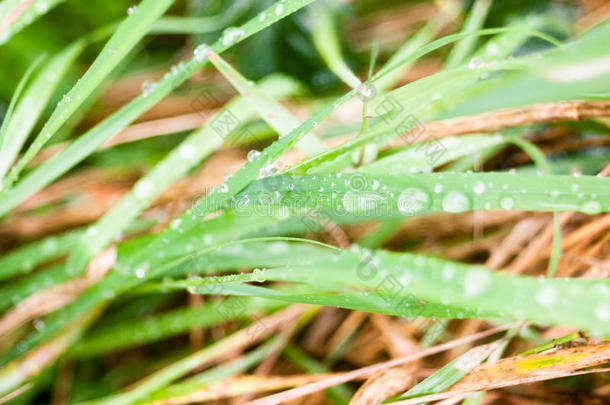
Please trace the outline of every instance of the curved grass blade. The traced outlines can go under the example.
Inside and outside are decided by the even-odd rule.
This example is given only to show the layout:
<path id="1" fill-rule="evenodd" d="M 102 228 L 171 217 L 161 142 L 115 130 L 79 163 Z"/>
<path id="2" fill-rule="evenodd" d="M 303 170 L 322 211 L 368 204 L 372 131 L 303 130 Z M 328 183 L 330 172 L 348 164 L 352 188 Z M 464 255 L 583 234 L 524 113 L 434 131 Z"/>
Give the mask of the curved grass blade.
<path id="1" fill-rule="evenodd" d="M 473 5 L 462 28 L 462 32 L 465 33 L 473 32 L 482 28 L 493 0 L 476 0 Z M 466 59 L 472 52 L 476 44 L 477 38 L 475 37 L 467 37 L 455 43 L 445 62 L 444 69 L 451 69 L 463 64 Z"/>
<path id="2" fill-rule="evenodd" d="M 476 347 L 469 350 L 452 361 L 421 382 L 416 385 L 405 393 L 393 398 L 387 402 L 391 403 L 392 401 L 406 399 L 443 392 L 461 379 L 467 374 L 484 361 L 500 346 L 501 342 L 496 342 Z"/>
<path id="3" fill-rule="evenodd" d="M 270 126 L 281 136 L 285 136 L 292 130 L 299 126 L 300 122 L 284 107 L 269 97 L 265 96 L 265 92 L 252 86 L 252 84 L 223 59 L 219 56 L 210 51 L 208 56 L 210 61 L 219 71 L 250 104 L 266 122 Z M 326 149 L 323 143 L 311 132 L 303 137 L 300 141 L 296 143 L 296 147 L 309 155 L 321 152 Z"/>
<path id="4" fill-rule="evenodd" d="M 79 40 L 62 51 L 45 63 L 24 93 L 17 106 L 6 128 L 6 136 L 0 135 L 0 179 L 3 179 L 10 166 L 14 161 L 41 114 L 69 68 L 85 47 L 85 41 Z"/>
<path id="5" fill-rule="evenodd" d="M 353 72 L 346 63 L 341 52 L 341 45 L 335 29 L 333 18 L 334 12 L 332 3 L 326 0 L 316 2 L 310 9 L 310 18 L 313 23 L 313 41 L 318 51 L 328 66 L 341 80 L 354 89 L 361 85 L 361 81 Z"/>
<path id="6" fill-rule="evenodd" d="M 14 110 L 18 104 L 24 89 L 31 76 L 40 63 L 44 60 L 44 56 L 40 56 L 27 70 L 19 82 L 5 114 L 3 118 L 2 124 L 0 127 L 0 157 L 4 157 L 3 155 L 8 154 L 4 151 L 9 147 L 12 137 L 8 137 L 8 132 L 13 121 Z M 0 182 L 3 178 L 6 170 L 9 167 L 12 160 L 8 159 L 7 161 L 3 160 L 0 160 Z M 0 185 L 0 191 L 2 191 L 2 185 Z"/>
<path id="7" fill-rule="evenodd" d="M 466 308 L 484 317 L 492 313 L 496 317 L 514 318 L 538 322 L 544 325 L 567 325 L 587 330 L 597 336 L 610 336 L 610 325 L 607 321 L 610 313 L 610 286 L 607 280 L 565 279 L 544 279 L 491 272 L 481 266 L 466 265 L 421 255 L 402 254 L 379 251 L 371 252 L 366 250 L 361 253 L 355 252 L 344 252 L 331 262 L 323 261 L 308 265 L 264 270 L 259 277 L 268 280 L 310 283 L 329 283 L 353 287 L 367 288 L 380 294 L 398 310 L 404 308 L 403 302 L 405 298 L 413 298 L 450 307 Z"/>

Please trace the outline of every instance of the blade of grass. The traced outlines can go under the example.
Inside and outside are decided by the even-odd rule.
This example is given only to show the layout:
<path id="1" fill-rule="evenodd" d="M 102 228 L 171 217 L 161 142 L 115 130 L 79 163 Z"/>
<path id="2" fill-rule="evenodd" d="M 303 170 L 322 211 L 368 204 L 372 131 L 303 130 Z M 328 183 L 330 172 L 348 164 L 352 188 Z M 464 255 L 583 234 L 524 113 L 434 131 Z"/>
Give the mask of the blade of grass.
<path id="1" fill-rule="evenodd" d="M 25 91 L 16 108 L 13 116 L 5 120 L 6 130 L 0 130 L 0 180 L 4 180 L 4 176 L 15 159 L 51 97 L 72 64 L 85 47 L 85 41 L 79 39 L 45 63 Z M 18 98 L 19 90 L 14 94 Z M 36 66 L 35 62 L 30 69 Z"/>
<path id="2" fill-rule="evenodd" d="M 480 364 L 494 351 L 499 347 L 500 341 L 475 347 L 455 359 L 415 386 L 405 393 L 393 398 L 389 401 L 385 401 L 390 403 L 395 400 L 399 400 L 413 398 L 420 396 L 439 393 L 444 391 L 453 385 Z"/>
<path id="3" fill-rule="evenodd" d="M 265 96 L 265 92 L 252 86 L 252 84 L 223 59 L 211 51 L 208 55 L 209 60 L 217 69 L 250 104 L 265 121 L 270 126 L 281 136 L 285 136 L 291 131 L 301 124 L 288 110 L 268 96 Z M 296 143 L 296 147 L 300 149 L 308 155 L 316 154 L 326 149 L 323 143 L 311 132 L 303 137 L 300 141 Z"/>
<path id="4" fill-rule="evenodd" d="M 341 45 L 335 29 L 333 18 L 335 11 L 332 3 L 326 0 L 320 0 L 309 9 L 310 13 L 309 17 L 313 24 L 313 41 L 316 48 L 332 72 L 334 72 L 341 80 L 354 89 L 361 85 L 361 82 L 346 63 L 343 57 L 341 49 Z"/>
<path id="5" fill-rule="evenodd" d="M 466 59 L 472 52 L 475 47 L 478 38 L 474 37 L 467 37 L 455 43 L 444 64 L 444 69 L 452 69 L 464 63 Z M 493 0 L 476 0 L 473 5 L 462 28 L 462 33 L 468 33 L 476 31 L 482 28 Z"/>
<path id="6" fill-rule="evenodd" d="M 3 118 L 2 124 L 0 127 L 0 153 L 4 154 L 3 153 L 11 139 L 12 138 L 7 136 L 11 121 L 13 120 L 14 111 L 19 102 L 24 89 L 29 79 L 37 68 L 44 60 L 45 56 L 39 56 L 29 67 L 19 82 L 5 114 Z M 11 162 L 5 163 L 0 161 L 0 165 L 4 165 L 8 166 Z M 5 175 L 0 171 L 1 177 Z M 0 186 L 0 192 L 2 189 Z"/>

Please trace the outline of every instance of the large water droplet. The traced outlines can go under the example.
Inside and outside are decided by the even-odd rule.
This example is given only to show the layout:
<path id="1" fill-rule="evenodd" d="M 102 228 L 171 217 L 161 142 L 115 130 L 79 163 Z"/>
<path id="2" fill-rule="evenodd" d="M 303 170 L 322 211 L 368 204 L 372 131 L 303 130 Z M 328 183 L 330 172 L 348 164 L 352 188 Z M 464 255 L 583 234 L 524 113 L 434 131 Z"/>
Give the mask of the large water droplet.
<path id="1" fill-rule="evenodd" d="M 262 153 L 257 150 L 253 150 L 255 149 L 251 150 L 247 153 L 247 159 L 250 163 Z"/>
<path id="2" fill-rule="evenodd" d="M 404 214 L 410 215 L 425 211 L 429 207 L 431 203 L 431 199 L 428 193 L 420 189 L 416 188 L 407 188 L 401 192 L 398 198 L 397 205 L 399 211 Z"/>
<path id="3" fill-rule="evenodd" d="M 259 282 L 264 282 L 265 280 L 263 276 L 263 270 L 257 268 L 252 271 L 252 281 Z"/>
<path id="4" fill-rule="evenodd" d="M 442 207 L 444 211 L 449 212 L 462 212 L 466 211 L 471 208 L 471 202 L 468 196 L 462 192 L 456 191 L 450 191 L 445 194 L 442 200 Z"/>
<path id="5" fill-rule="evenodd" d="M 601 212 L 602 208 L 600 203 L 596 201 L 590 201 L 583 203 L 581 207 L 581 211 L 587 214 L 597 214 Z"/>

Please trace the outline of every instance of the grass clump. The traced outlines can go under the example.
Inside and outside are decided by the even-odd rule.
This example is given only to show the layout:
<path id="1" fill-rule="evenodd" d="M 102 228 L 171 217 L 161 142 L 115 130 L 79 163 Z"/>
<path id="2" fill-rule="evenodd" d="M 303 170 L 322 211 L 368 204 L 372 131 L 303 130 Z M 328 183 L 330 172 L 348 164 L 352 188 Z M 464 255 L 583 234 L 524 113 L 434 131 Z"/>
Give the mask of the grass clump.
<path id="1" fill-rule="evenodd" d="M 590 402 L 604 397 L 610 357 L 610 288 L 607 263 L 610 198 L 609 119 L 608 9 L 597 2 L 495 2 L 491 0 L 428 2 L 339 2 L 330 0 L 226 1 L 143 0 L 139 4 L 37 0 L 0 2 L 0 102 L 4 105 L 0 136 L 0 403 L 174 404 L 203 402 L 273 404 L 302 399 L 314 403 L 421 403 L 447 400 L 469 404 L 537 400 L 560 403 L 574 391 Z"/>

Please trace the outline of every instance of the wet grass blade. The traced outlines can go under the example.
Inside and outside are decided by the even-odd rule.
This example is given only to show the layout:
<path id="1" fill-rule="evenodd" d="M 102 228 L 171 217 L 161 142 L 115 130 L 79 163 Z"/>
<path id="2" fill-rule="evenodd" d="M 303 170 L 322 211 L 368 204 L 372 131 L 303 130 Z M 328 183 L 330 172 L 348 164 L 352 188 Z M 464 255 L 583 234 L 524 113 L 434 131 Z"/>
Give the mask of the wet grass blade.
<path id="1" fill-rule="evenodd" d="M 265 95 L 265 92 L 252 86 L 252 84 L 223 59 L 215 53 L 209 53 L 209 60 L 218 70 L 250 104 L 265 121 L 270 126 L 281 136 L 285 136 L 301 124 L 287 109 L 269 97 Z M 303 137 L 295 146 L 309 155 L 321 152 L 326 149 L 323 143 L 311 132 Z"/>

